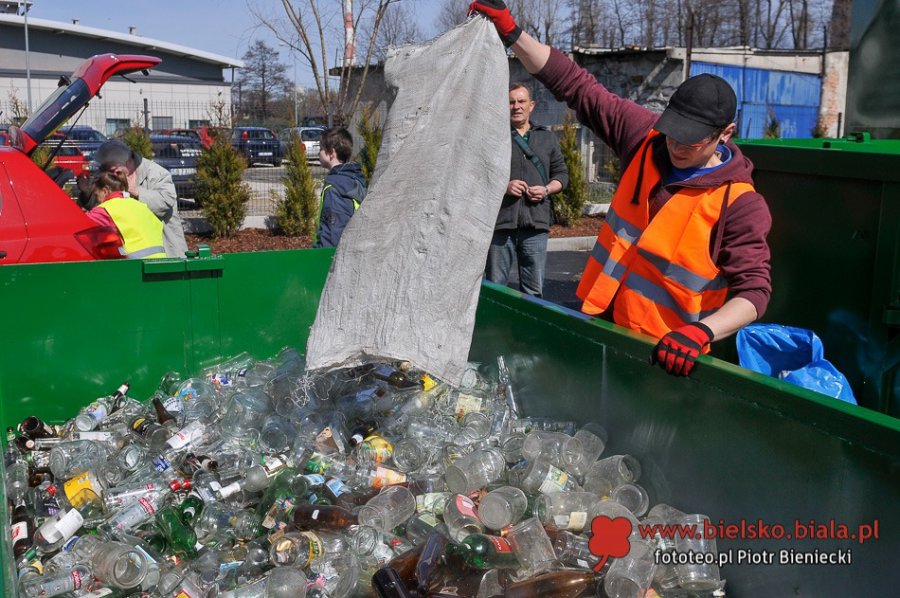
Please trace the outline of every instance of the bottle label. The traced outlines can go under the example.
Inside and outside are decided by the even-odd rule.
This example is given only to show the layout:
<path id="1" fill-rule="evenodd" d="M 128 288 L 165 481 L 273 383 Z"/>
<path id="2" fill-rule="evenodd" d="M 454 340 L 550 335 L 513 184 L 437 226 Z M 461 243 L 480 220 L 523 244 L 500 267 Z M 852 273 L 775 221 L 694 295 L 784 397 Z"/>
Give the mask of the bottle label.
<path id="1" fill-rule="evenodd" d="M 391 459 L 393 452 L 393 445 L 386 439 L 378 435 L 371 435 L 365 439 L 360 448 L 360 453 L 376 463 L 384 463 Z"/>
<path id="2" fill-rule="evenodd" d="M 261 465 L 266 473 L 267 477 L 272 477 L 276 473 L 282 469 L 286 464 L 283 460 L 277 457 L 269 457 L 267 456 Z"/>
<path id="3" fill-rule="evenodd" d="M 475 510 L 475 503 L 469 498 L 463 495 L 457 495 L 455 501 L 456 508 L 461 515 L 477 518 Z"/>
<path id="4" fill-rule="evenodd" d="M 80 508 L 99 497 L 100 492 L 94 483 L 95 479 L 91 472 L 85 472 L 66 481 L 63 486 L 64 492 L 70 503 L 76 508 Z"/>
<path id="5" fill-rule="evenodd" d="M 586 512 L 573 512 L 569 514 L 569 519 L 567 529 L 571 531 L 579 531 L 583 530 L 588 516 Z"/>
<path id="6" fill-rule="evenodd" d="M 316 534 L 312 532 L 307 531 L 305 532 L 299 532 L 308 539 L 309 549 L 307 558 L 307 562 L 304 566 L 309 565 L 314 560 L 322 556 L 325 552 L 324 545 L 320 537 Z"/>
<path id="7" fill-rule="evenodd" d="M 430 513 L 426 512 L 419 516 L 419 521 L 421 521 L 433 528 L 436 528 L 440 523 L 436 517 Z"/>
<path id="8" fill-rule="evenodd" d="M 481 412 L 483 400 L 479 397 L 463 393 L 459 393 L 455 406 L 455 413 L 458 418 L 460 418 L 471 412 Z"/>
<path id="9" fill-rule="evenodd" d="M 220 488 L 218 492 L 221 498 L 227 498 L 235 494 L 241 490 L 241 486 L 239 482 L 234 482 L 232 483 Z"/>
<path id="10" fill-rule="evenodd" d="M 21 540 L 27 539 L 28 535 L 28 521 L 21 521 L 16 523 L 12 524 L 11 529 L 11 537 L 13 544 Z"/>
<path id="11" fill-rule="evenodd" d="M 106 442 L 111 440 L 115 437 L 111 432 L 103 431 L 78 431 L 73 434 L 73 439 L 82 440 L 92 440 L 100 442 Z"/>
<path id="12" fill-rule="evenodd" d="M 551 465 L 549 465 L 548 473 L 539 488 L 539 492 L 546 494 L 557 492 L 561 492 L 565 490 L 569 481 L 569 477 L 566 472 Z"/>
<path id="13" fill-rule="evenodd" d="M 168 470 L 171 466 L 170 462 L 166 458 L 162 456 L 154 456 L 151 460 L 155 470 L 161 472 Z"/>
<path id="14" fill-rule="evenodd" d="M 63 538 L 68 538 L 75 534 L 82 526 L 84 521 L 83 517 L 77 509 L 71 509 L 58 521 L 56 526 L 59 533 Z"/>
<path id="15" fill-rule="evenodd" d="M 195 420 L 181 430 L 175 433 L 172 437 L 167 440 L 167 445 L 174 449 L 180 449 L 190 444 L 201 436 L 205 426 L 201 421 Z"/>
<path id="16" fill-rule="evenodd" d="M 416 496 L 416 508 L 419 513 L 433 513 L 436 515 L 441 515 L 443 511 L 443 507 L 450 493 L 442 492 L 437 493 L 428 493 Z"/>
<path id="17" fill-rule="evenodd" d="M 375 468 L 375 475 L 372 484 L 372 488 L 382 488 L 386 486 L 405 483 L 407 479 L 407 475 L 392 469 L 379 466 Z"/>
<path id="18" fill-rule="evenodd" d="M 98 424 L 104 420 L 107 417 L 108 413 L 107 407 L 101 402 L 94 402 L 86 408 L 86 414 Z"/>
<path id="19" fill-rule="evenodd" d="M 331 426 L 326 426 L 316 437 L 316 445 L 326 450 L 334 450 L 342 453 L 346 452 L 344 443 L 339 434 L 335 434 Z"/>
<path id="20" fill-rule="evenodd" d="M 155 513 L 156 509 L 152 503 L 146 498 L 143 497 L 138 500 L 138 504 L 147 514 L 151 516 Z"/>
<path id="21" fill-rule="evenodd" d="M 72 589 L 76 590 L 81 588 L 83 582 L 81 574 L 78 569 L 73 569 L 70 574 L 73 581 Z"/>
<path id="22" fill-rule="evenodd" d="M 497 553 L 512 553 L 512 548 L 509 542 L 506 538 L 491 535 L 487 535 L 488 540 L 492 543 Z"/>
<path id="23" fill-rule="evenodd" d="M 321 486 L 325 483 L 325 477 L 318 473 L 316 473 L 303 475 L 308 480 L 310 487 L 314 487 Z"/>
<path id="24" fill-rule="evenodd" d="M 337 497 L 345 493 L 350 492 L 350 488 L 339 479 L 337 478 L 330 478 L 325 484 L 326 488 L 336 497 Z"/>
<path id="25" fill-rule="evenodd" d="M 180 412 L 183 408 L 183 401 L 178 398 L 178 397 L 167 397 L 163 402 L 163 405 L 166 411 L 175 412 Z"/>
<path id="26" fill-rule="evenodd" d="M 150 426 L 152 422 L 142 417 L 134 419 L 131 423 L 131 428 L 137 435 L 142 436 Z"/>
<path id="27" fill-rule="evenodd" d="M 437 382 L 433 378 L 426 374 L 423 374 L 422 377 L 423 388 L 425 391 L 429 391 L 437 385 Z"/>

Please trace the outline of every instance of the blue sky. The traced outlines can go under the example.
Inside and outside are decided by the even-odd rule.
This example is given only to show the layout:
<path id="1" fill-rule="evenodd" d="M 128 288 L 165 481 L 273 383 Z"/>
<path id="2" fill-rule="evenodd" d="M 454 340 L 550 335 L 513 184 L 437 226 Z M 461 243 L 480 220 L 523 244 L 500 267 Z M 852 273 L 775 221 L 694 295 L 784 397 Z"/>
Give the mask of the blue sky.
<path id="1" fill-rule="evenodd" d="M 136 26 L 136 34 L 163 41 L 178 44 L 239 59 L 251 42 L 260 39 L 277 48 L 277 41 L 267 29 L 258 25 L 249 7 L 254 6 L 261 12 L 277 17 L 284 15 L 281 0 L 34 0 L 28 16 L 71 23 L 76 17 L 81 25 L 127 33 L 130 26 Z M 441 0 L 405 0 L 414 5 L 420 28 L 428 36 L 437 35 L 434 24 Z M 308 68 L 298 61 L 297 76 L 299 84 L 308 86 L 312 84 L 312 78 Z M 289 66 L 288 73 L 293 73 L 292 59 L 286 52 L 282 52 L 281 60 Z M 340 0 L 321 0 L 320 5 L 340 5 Z"/>

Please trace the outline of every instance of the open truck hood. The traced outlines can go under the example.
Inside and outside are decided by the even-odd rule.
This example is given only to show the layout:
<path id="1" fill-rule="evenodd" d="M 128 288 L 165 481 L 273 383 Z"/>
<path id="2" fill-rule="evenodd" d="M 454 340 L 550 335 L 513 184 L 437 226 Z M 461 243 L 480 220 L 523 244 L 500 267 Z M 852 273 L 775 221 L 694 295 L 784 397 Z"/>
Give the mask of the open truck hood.
<path id="1" fill-rule="evenodd" d="M 41 142 L 47 139 L 64 123 L 94 97 L 109 78 L 115 75 L 124 75 L 138 71 L 145 71 L 159 64 L 162 59 L 143 55 L 103 54 L 91 57 L 81 64 L 72 75 L 68 84 L 62 83 L 56 91 L 50 95 L 25 123 L 20 128 L 10 128 L 11 144 L 27 154 L 31 153 Z"/>

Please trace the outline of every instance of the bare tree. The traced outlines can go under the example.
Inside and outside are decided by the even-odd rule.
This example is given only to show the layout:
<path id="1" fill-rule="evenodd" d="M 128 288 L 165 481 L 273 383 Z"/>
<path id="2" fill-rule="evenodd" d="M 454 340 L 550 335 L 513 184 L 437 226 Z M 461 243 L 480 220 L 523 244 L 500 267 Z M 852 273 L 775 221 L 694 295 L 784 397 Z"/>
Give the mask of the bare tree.
<path id="1" fill-rule="evenodd" d="M 243 57 L 246 66 L 241 70 L 237 81 L 242 91 L 242 108 L 248 112 L 255 118 L 265 122 L 270 115 L 272 103 L 277 99 L 284 96 L 289 83 L 286 77 L 286 66 L 278 60 L 278 52 L 261 40 L 256 40 L 253 45 L 248 48 Z"/>
<path id="2" fill-rule="evenodd" d="M 408 3 L 392 3 L 384 14 L 375 44 L 375 50 L 374 57 L 377 62 L 383 62 L 386 56 L 387 49 L 393 46 L 399 46 L 424 41 L 424 36 L 411 11 Z M 372 31 L 367 26 L 366 31 Z"/>
<path id="3" fill-rule="evenodd" d="M 353 77 L 356 66 L 343 59 L 344 39 L 344 17 L 338 4 L 316 0 L 306 0 L 292 4 L 290 0 L 282 0 L 284 18 L 272 17 L 260 7 L 251 7 L 251 12 L 260 24 L 270 30 L 278 40 L 295 51 L 311 70 L 322 111 L 335 116 L 338 122 L 342 122 L 357 110 L 369 68 L 375 57 L 378 32 L 385 14 L 390 5 L 401 0 L 360 0 L 354 4 L 354 13 L 348 16 L 354 30 L 359 33 L 361 24 L 366 23 L 367 31 L 358 37 L 368 40 L 361 62 L 361 72 L 358 77 Z M 333 68 L 337 70 L 338 82 L 336 90 L 330 78 Z M 351 97 L 351 76 L 355 79 L 355 94 Z"/>
<path id="4" fill-rule="evenodd" d="M 451 29 L 465 21 L 467 13 L 467 8 L 470 3 L 463 0 L 443 0 L 436 19 L 436 28 L 440 31 L 445 31 Z"/>

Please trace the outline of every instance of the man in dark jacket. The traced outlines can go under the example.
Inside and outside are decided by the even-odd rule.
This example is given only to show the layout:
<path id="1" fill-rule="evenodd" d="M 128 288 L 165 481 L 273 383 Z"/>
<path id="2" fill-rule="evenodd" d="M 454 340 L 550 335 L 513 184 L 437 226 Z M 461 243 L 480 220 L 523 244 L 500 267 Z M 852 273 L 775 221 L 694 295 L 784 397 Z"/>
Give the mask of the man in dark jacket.
<path id="1" fill-rule="evenodd" d="M 352 154 L 353 142 L 351 134 L 345 128 L 335 127 L 324 132 L 321 138 L 319 154 L 320 165 L 330 170 L 324 181 L 320 206 L 319 226 L 316 235 L 314 247 L 336 247 L 346 226 L 364 198 L 367 192 L 365 179 L 358 163 L 349 161 Z"/>
<path id="2" fill-rule="evenodd" d="M 510 85 L 509 98 L 512 146 L 510 180 L 498 216 L 488 255 L 485 278 L 499 284 L 507 284 L 514 257 L 518 266 L 519 289 L 525 294 L 541 297 L 547 245 L 552 215 L 551 195 L 562 191 L 568 183 L 568 174 L 557 136 L 546 128 L 534 125 L 529 118 L 535 106 L 527 87 L 520 83 Z"/>
<path id="3" fill-rule="evenodd" d="M 469 8 L 491 18 L 503 42 L 514 51 L 524 66 L 556 96 L 576 111 L 577 118 L 611 146 L 626 167 L 577 290 L 584 313 L 606 317 L 621 325 L 659 338 L 651 358 L 671 374 L 689 375 L 699 353 L 709 351 L 711 342 L 731 335 L 763 315 L 771 296 L 770 251 L 766 239 L 772 220 L 764 198 L 753 187 L 751 162 L 730 139 L 735 131 L 736 94 L 724 79 L 702 74 L 685 81 L 673 95 L 662 116 L 608 91 L 591 75 L 560 52 L 539 42 L 520 29 L 502 0 L 476 0 Z"/>

